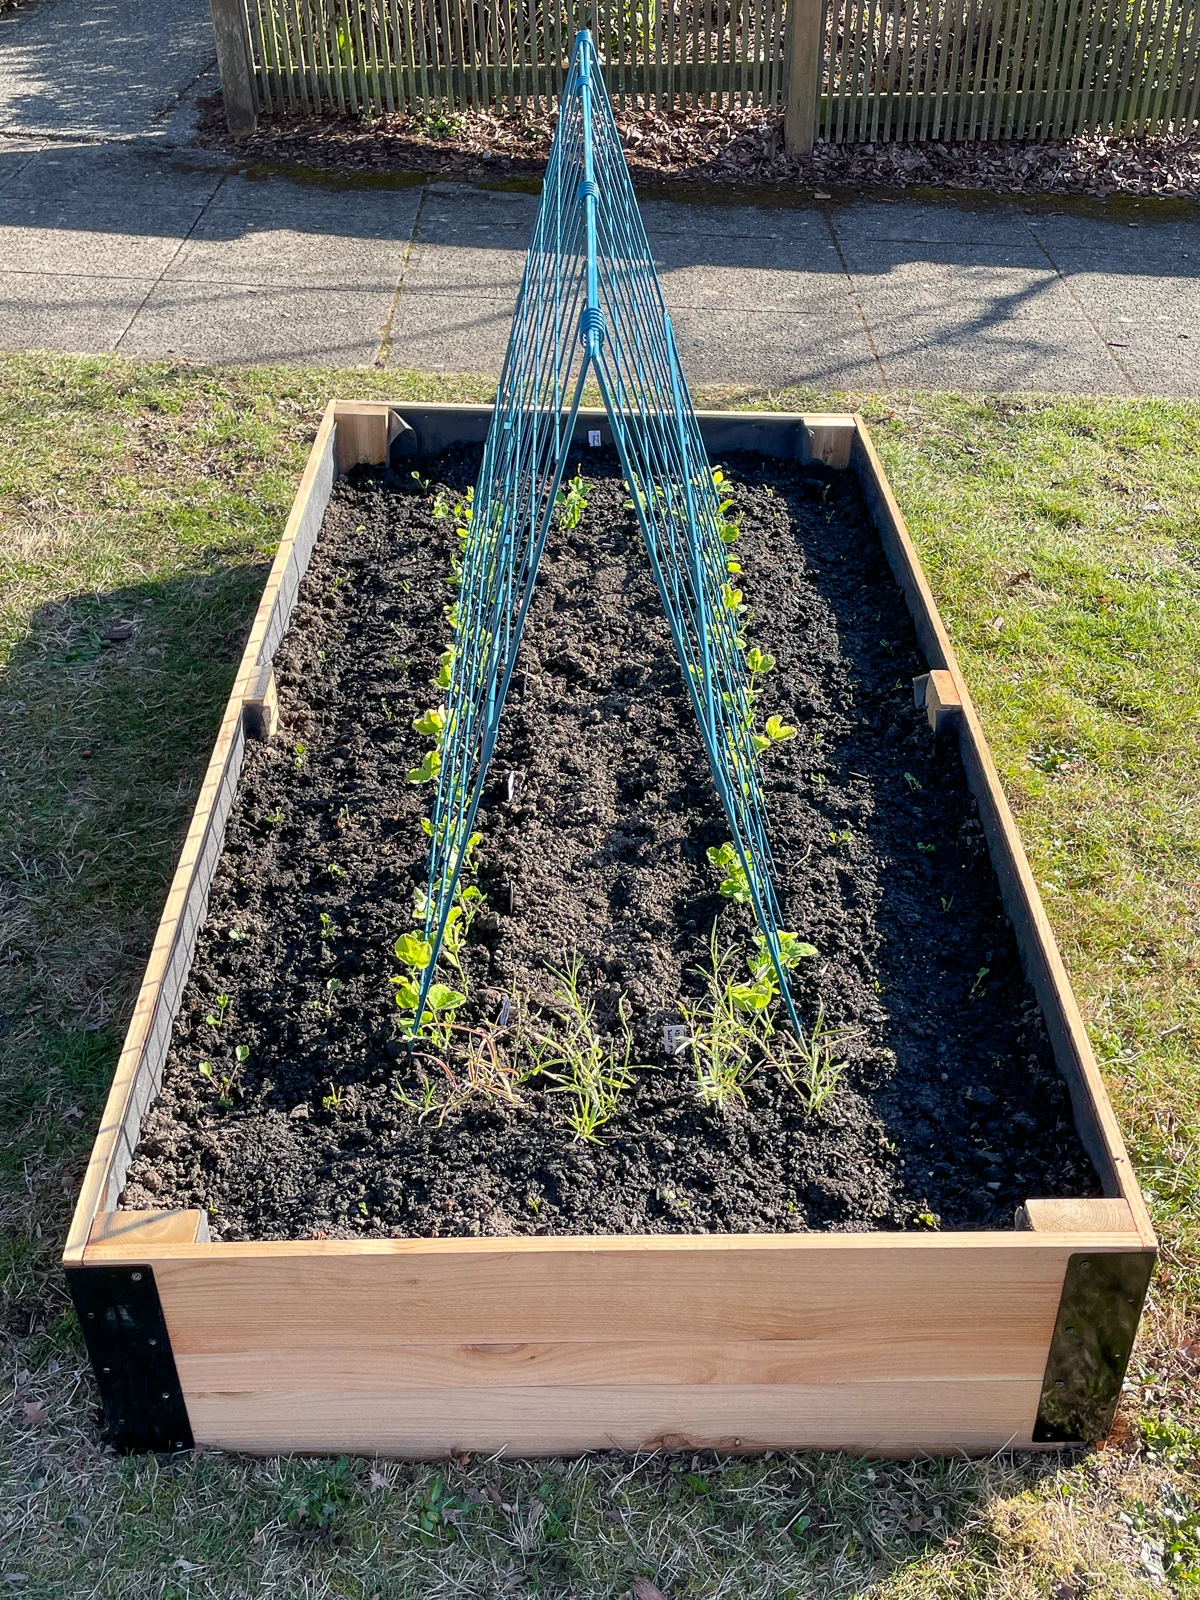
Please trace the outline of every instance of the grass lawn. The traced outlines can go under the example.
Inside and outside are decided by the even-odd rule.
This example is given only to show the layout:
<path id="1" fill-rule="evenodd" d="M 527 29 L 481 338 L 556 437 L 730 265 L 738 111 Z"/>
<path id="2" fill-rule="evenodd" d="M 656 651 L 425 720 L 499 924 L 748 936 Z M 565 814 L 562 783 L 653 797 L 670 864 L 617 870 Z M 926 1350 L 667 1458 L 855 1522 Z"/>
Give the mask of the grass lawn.
<path id="1" fill-rule="evenodd" d="M 756 1460 L 595 1457 L 571 1464 L 412 1466 L 194 1455 L 176 1460 L 117 1459 L 98 1444 L 94 1395 L 55 1263 L 66 1220 L 235 662 L 323 403 L 330 395 L 485 399 L 488 382 L 409 375 L 135 365 L 110 358 L 0 356 L 0 727 L 0 1200 L 4 1213 L 4 1405 L 0 1425 L 0 1596 L 239 1600 L 243 1597 L 620 1597 L 1045 1597 L 1056 1600 L 1200 1593 L 1200 1332 L 1196 1324 L 1200 1170 L 1200 405 L 1150 400 L 708 393 L 705 402 L 864 410 L 962 658 L 1165 1246 L 1115 1444 L 1077 1455 L 911 1465 L 812 1455 Z M 123 619 L 133 635 L 105 639 Z"/>

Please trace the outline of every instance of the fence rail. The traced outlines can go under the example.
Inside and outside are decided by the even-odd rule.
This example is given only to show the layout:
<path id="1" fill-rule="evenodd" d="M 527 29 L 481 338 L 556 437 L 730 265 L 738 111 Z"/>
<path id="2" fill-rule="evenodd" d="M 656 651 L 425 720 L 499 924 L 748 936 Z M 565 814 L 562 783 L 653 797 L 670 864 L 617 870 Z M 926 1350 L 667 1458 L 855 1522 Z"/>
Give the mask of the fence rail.
<path id="1" fill-rule="evenodd" d="M 548 111 L 561 88 L 575 31 L 589 26 L 598 45 L 611 95 L 618 105 L 788 107 L 788 145 L 805 149 L 816 135 L 832 142 L 904 139 L 1031 139 L 1094 131 L 1117 135 L 1192 129 L 1200 118 L 1200 0 L 563 0 L 555 7 L 531 0 L 211 0 L 230 126 L 246 132 L 259 112 L 327 112 L 371 116 L 406 110 L 439 117 L 475 106 Z"/>

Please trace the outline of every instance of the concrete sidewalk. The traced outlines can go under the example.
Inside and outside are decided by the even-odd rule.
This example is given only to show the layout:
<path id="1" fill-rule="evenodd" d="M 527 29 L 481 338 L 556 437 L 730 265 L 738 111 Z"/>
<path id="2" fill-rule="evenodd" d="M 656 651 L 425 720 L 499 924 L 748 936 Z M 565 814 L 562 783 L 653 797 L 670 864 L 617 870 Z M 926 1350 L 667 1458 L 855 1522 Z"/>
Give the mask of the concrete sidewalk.
<path id="1" fill-rule="evenodd" d="M 372 186 L 266 177 L 188 148 L 195 95 L 215 87 L 208 0 L 40 0 L 0 18 L 0 347 L 121 352 L 130 356 L 409 367 L 498 374 L 536 200 L 532 195 L 437 182 Z M 1146 202 L 1142 226 L 1064 203 L 1060 214 L 1015 204 L 816 201 L 810 194 L 764 208 L 655 201 L 642 207 L 688 375 L 695 384 L 811 385 L 826 389 L 902 386 L 1200 394 L 1200 209 L 1162 223 L 1163 207 Z"/>
<path id="2" fill-rule="evenodd" d="M 438 182 L 385 188 L 303 184 L 147 142 L 88 144 L 0 138 L 0 347 L 120 352 L 130 356 L 405 367 L 498 374 L 536 200 L 532 195 Z M 921 386 L 1200 395 L 1200 219 L 1130 223 L 1004 203 L 967 210 L 951 204 L 809 202 L 789 207 L 712 206 L 656 201 L 642 206 L 689 377 L 695 384 L 812 385 L 826 389 Z"/>
<path id="3" fill-rule="evenodd" d="M 39 0 L 33 5 L 0 15 L 0 131 L 7 134 L 151 139 L 165 135 L 176 107 L 201 76 L 215 70 L 215 54 L 208 0 Z"/>

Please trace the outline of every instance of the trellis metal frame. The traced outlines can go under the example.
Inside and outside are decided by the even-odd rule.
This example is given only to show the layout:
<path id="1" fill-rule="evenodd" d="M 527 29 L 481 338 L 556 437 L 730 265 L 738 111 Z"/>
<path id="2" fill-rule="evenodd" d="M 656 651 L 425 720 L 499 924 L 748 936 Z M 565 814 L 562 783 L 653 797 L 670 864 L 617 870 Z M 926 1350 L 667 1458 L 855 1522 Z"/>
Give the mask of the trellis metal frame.
<path id="1" fill-rule="evenodd" d="M 726 562 L 720 499 L 694 412 L 591 35 L 583 29 L 577 37 L 467 530 L 444 731 L 433 811 L 424 934 L 433 952 L 421 980 L 415 1018 L 422 1019 L 468 849 L 587 380 L 592 375 L 599 387 L 733 844 L 790 1022 L 802 1034 L 779 944 L 780 916 L 755 736 L 752 694 Z"/>

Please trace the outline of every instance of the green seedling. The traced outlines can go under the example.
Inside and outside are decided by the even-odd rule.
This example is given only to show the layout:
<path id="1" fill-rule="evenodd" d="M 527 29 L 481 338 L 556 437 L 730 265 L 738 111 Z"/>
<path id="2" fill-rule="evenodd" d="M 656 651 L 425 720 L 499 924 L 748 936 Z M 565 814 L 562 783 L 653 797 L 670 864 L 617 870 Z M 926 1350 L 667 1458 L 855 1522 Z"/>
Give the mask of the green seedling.
<path id="1" fill-rule="evenodd" d="M 775 1063 L 787 1082 L 803 1098 L 809 1116 L 817 1116 L 834 1094 L 848 1066 L 847 1061 L 835 1059 L 835 1053 L 844 1041 L 844 1036 L 834 1034 L 825 1024 L 823 1006 L 819 1006 L 817 1019 L 811 1033 L 797 1041 L 789 1040 L 778 1053 Z"/>
<path id="2" fill-rule="evenodd" d="M 762 1033 L 770 1018 L 764 1006 L 740 1004 L 737 990 L 748 987 L 736 983 L 732 975 L 733 955 L 719 949 L 718 925 L 715 921 L 710 936 L 710 969 L 702 975 L 706 982 L 706 994 L 700 1002 L 681 1006 L 687 1033 L 679 1048 L 690 1048 L 695 1069 L 697 1096 L 703 1105 L 727 1110 L 745 1098 L 744 1084 L 762 1053 Z"/>
<path id="3" fill-rule="evenodd" d="M 740 561 L 733 557 L 726 559 L 725 568 L 728 573 L 737 576 L 741 575 L 743 571 Z"/>
<path id="4" fill-rule="evenodd" d="M 324 1012 L 327 1019 L 332 1016 L 334 996 L 344 987 L 344 982 L 336 978 L 330 978 L 325 985 L 326 999 L 324 1005 Z"/>
<path id="5" fill-rule="evenodd" d="M 217 995 L 215 1011 L 208 1013 L 204 1020 L 210 1026 L 218 1029 L 224 1024 L 230 1003 L 230 996 L 226 994 Z"/>
<path id="6" fill-rule="evenodd" d="M 198 1066 L 199 1073 L 214 1082 L 217 1092 L 217 1103 L 222 1108 L 227 1110 L 232 1104 L 233 1075 L 222 1075 L 218 1081 L 211 1062 L 203 1061 Z"/>
<path id="7" fill-rule="evenodd" d="M 911 791 L 916 792 L 922 790 L 922 785 L 915 775 L 907 771 L 904 774 L 904 780 Z"/>
<path id="8" fill-rule="evenodd" d="M 986 965 L 979 968 L 970 990 L 970 995 L 973 999 L 979 997 L 982 992 L 984 984 L 990 973 L 990 967 Z"/>
<path id="9" fill-rule="evenodd" d="M 853 837 L 852 830 L 848 829 L 840 830 L 831 830 L 829 834 L 829 838 L 832 843 L 836 845 L 841 844 L 849 845 L 852 841 Z"/>
<path id="10" fill-rule="evenodd" d="M 416 481 L 422 493 L 428 493 L 431 486 L 431 479 L 423 478 L 417 470 L 412 470 L 410 474 L 411 478 Z"/>
<path id="11" fill-rule="evenodd" d="M 381 697 L 379 702 L 381 713 L 385 719 L 391 721 L 394 717 L 394 713 L 389 706 L 386 698 Z"/>
<path id="12" fill-rule="evenodd" d="M 446 725 L 446 714 L 441 706 L 431 706 L 428 711 L 423 711 L 420 716 L 413 719 L 413 726 L 417 733 L 423 733 L 427 739 L 441 739 L 442 733 Z"/>
<path id="13" fill-rule="evenodd" d="M 745 613 L 746 608 L 743 602 L 743 591 L 726 582 L 722 587 L 722 596 L 725 609 L 735 616 L 739 617 Z"/>
<path id="14" fill-rule="evenodd" d="M 249 936 L 244 930 L 234 927 L 229 930 L 227 935 L 229 940 L 234 943 L 238 943 L 245 942 Z"/>
<path id="15" fill-rule="evenodd" d="M 942 895 L 941 900 L 941 909 L 944 914 L 948 914 L 953 905 L 954 900 L 954 896 L 952 895 L 948 898 Z"/>
<path id="16" fill-rule="evenodd" d="M 749 881 L 737 851 L 730 841 L 718 847 L 709 847 L 706 853 L 709 863 L 723 874 L 719 888 L 721 896 L 737 904 L 751 904 L 751 897 Z"/>
<path id="17" fill-rule="evenodd" d="M 284 815 L 280 810 L 272 813 L 265 815 L 263 820 L 267 823 L 273 826 L 280 826 L 285 820 Z"/>
<path id="18" fill-rule="evenodd" d="M 795 737 L 797 731 L 795 727 L 784 723 L 778 715 L 772 715 L 766 721 L 764 733 L 752 735 L 755 747 L 760 753 L 773 746 L 790 740 Z"/>
<path id="19" fill-rule="evenodd" d="M 323 1096 L 321 1104 L 326 1111 L 335 1112 L 341 1108 L 344 1100 L 344 1093 L 330 1081 L 328 1094 Z"/>
<path id="20" fill-rule="evenodd" d="M 390 1091 L 395 1099 L 415 1113 L 419 1122 L 423 1122 L 434 1110 L 438 1109 L 437 1086 L 427 1073 L 421 1072 L 421 1094 L 419 1099 L 400 1087 L 393 1085 Z"/>
<path id="21" fill-rule="evenodd" d="M 336 862 L 330 862 L 324 868 L 325 876 L 336 882 L 347 879 L 349 875 L 346 869 Z"/>
<path id="22" fill-rule="evenodd" d="M 437 676 L 433 682 L 433 686 L 442 690 L 448 690 L 451 685 L 452 670 L 455 657 L 455 650 L 451 648 L 442 653 L 439 664 L 439 670 Z"/>
<path id="23" fill-rule="evenodd" d="M 774 670 L 776 666 L 776 657 L 754 646 L 746 653 L 746 664 L 750 673 L 749 695 L 753 700 L 758 693 L 757 680 Z"/>
<path id="24" fill-rule="evenodd" d="M 920 853 L 931 856 L 936 853 L 936 845 L 932 843 L 922 842 L 917 842 L 916 848 Z"/>
<path id="25" fill-rule="evenodd" d="M 301 742 L 297 742 L 294 746 L 293 757 L 293 765 L 296 770 L 302 769 L 305 764 L 307 753 L 307 748 L 305 744 Z"/>
<path id="26" fill-rule="evenodd" d="M 621 1095 L 633 1084 L 633 1073 L 642 1068 L 630 1065 L 634 1043 L 623 999 L 617 1006 L 623 1035 L 618 1039 L 605 1039 L 595 1030 L 594 1003 L 582 1000 L 579 983 L 583 960 L 576 954 L 564 963 L 564 969 L 553 973 L 559 984 L 555 997 L 562 1013 L 559 1025 L 535 1038 L 534 1049 L 538 1072 L 551 1083 L 551 1092 L 568 1097 L 567 1120 L 578 1140 L 598 1143 L 600 1131 L 617 1112 Z"/>
<path id="27" fill-rule="evenodd" d="M 431 512 L 433 519 L 439 521 L 447 519 L 450 514 L 450 505 L 443 492 L 439 491 L 434 496 Z"/>
<path id="28" fill-rule="evenodd" d="M 436 777 L 441 765 L 441 757 L 437 748 L 427 751 L 421 762 L 407 772 L 407 780 L 410 784 L 417 785 L 432 781 Z"/>
<path id="29" fill-rule="evenodd" d="M 450 1043 L 450 1031 L 454 1024 L 454 1014 L 467 1000 L 466 995 L 444 983 L 431 983 L 419 1024 L 416 1019 L 417 999 L 417 986 L 411 982 L 407 985 L 401 984 L 396 988 L 396 1003 L 403 1011 L 412 1013 L 410 1020 L 411 1031 L 405 1037 L 416 1038 L 424 1031 L 440 1050 L 448 1050 Z M 404 1019 L 400 1018 L 403 1032 Z"/>
<path id="30" fill-rule="evenodd" d="M 555 506 L 559 527 L 564 531 L 572 531 L 578 526 L 588 503 L 586 485 L 577 466 L 576 475 L 560 488 L 556 497 Z"/>
<path id="31" fill-rule="evenodd" d="M 326 941 L 333 937 L 335 930 L 335 926 L 332 918 L 329 913 L 322 911 L 319 915 L 319 940 Z"/>

